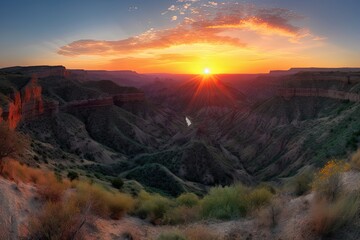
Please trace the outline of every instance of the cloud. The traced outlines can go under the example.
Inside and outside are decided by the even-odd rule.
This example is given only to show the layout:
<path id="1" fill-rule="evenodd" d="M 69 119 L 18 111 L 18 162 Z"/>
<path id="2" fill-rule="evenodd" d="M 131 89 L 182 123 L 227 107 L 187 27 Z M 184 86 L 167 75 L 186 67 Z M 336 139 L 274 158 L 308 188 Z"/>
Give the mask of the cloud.
<path id="1" fill-rule="evenodd" d="M 205 43 L 215 45 L 229 45 L 239 48 L 246 48 L 249 44 L 242 41 L 241 35 L 229 34 L 232 31 L 252 31 L 261 36 L 275 35 L 287 38 L 289 42 L 298 42 L 303 38 L 310 36 L 313 39 L 319 39 L 314 36 L 309 31 L 294 24 L 294 22 L 302 19 L 302 17 L 289 10 L 280 8 L 260 8 L 254 5 L 247 5 L 236 3 L 217 4 L 215 1 L 209 1 L 205 5 L 196 0 L 178 0 L 179 5 L 171 5 L 167 11 L 182 14 L 186 14 L 183 21 L 176 26 L 171 28 L 159 30 L 152 29 L 136 36 L 115 41 L 82 40 L 78 40 L 61 47 L 58 51 L 58 54 L 66 56 L 95 55 L 109 56 L 163 49 L 181 45 L 190 45 L 200 43 Z M 178 20 L 177 14 L 171 17 L 172 22 Z"/>

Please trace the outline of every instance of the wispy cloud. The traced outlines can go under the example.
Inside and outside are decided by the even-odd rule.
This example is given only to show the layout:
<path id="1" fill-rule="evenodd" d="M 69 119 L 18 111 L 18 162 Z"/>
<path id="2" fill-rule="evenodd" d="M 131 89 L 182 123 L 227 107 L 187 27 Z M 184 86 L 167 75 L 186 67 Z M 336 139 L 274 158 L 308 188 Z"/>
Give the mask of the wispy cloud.
<path id="1" fill-rule="evenodd" d="M 163 15 L 171 14 L 170 21 L 180 21 L 176 26 L 166 29 L 151 29 L 141 34 L 128 38 L 115 41 L 83 39 L 72 42 L 62 47 L 58 50 L 58 54 L 66 56 L 94 55 L 111 56 L 162 49 L 166 49 L 175 46 L 179 46 L 203 43 L 214 45 L 228 45 L 237 48 L 245 48 L 252 44 L 252 42 L 245 42 L 242 37 L 241 31 L 249 31 L 253 32 L 259 36 L 269 36 L 274 35 L 285 38 L 289 43 L 300 42 L 304 38 L 308 38 L 314 41 L 318 41 L 324 39 L 314 35 L 308 30 L 296 24 L 303 17 L 289 10 L 281 8 L 261 8 L 254 5 L 229 2 L 189 0 L 177 0 L 177 4 L 169 6 Z"/>

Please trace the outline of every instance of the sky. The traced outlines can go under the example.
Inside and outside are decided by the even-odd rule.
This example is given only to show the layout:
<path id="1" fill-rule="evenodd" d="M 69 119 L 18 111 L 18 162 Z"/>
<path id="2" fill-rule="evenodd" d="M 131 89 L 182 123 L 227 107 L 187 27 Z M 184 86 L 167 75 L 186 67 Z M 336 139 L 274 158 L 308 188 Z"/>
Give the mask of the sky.
<path id="1" fill-rule="evenodd" d="M 0 0 L 0 67 L 38 65 L 63 65 L 70 69 L 132 70 L 142 73 L 200 73 L 207 68 L 213 73 L 261 73 L 276 69 L 288 69 L 292 67 L 360 67 L 360 13 L 360 1 L 355 0 L 230 0 L 84 0 Z"/>

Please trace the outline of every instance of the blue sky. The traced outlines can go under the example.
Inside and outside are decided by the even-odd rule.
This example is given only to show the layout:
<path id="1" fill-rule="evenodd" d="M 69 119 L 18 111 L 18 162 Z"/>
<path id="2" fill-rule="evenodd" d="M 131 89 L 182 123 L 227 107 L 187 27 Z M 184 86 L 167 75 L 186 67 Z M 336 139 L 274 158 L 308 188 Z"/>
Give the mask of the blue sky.
<path id="1" fill-rule="evenodd" d="M 163 30 L 174 28 L 178 25 L 183 23 L 185 17 L 196 17 L 194 13 L 169 10 L 172 5 L 182 7 L 187 3 L 192 7 L 197 5 L 200 9 L 203 3 L 216 9 L 223 2 L 253 5 L 260 9 L 272 9 L 279 8 L 288 10 L 295 13 L 297 17 L 288 21 L 295 26 L 309 31 L 313 39 L 322 39 L 323 44 L 317 48 L 314 44 L 304 41 L 302 48 L 292 46 L 291 51 L 287 49 L 280 51 L 278 46 L 265 49 L 271 53 L 268 57 L 272 56 L 280 62 L 285 62 L 284 53 L 288 59 L 292 53 L 294 60 L 298 53 L 305 58 L 320 58 L 311 64 L 335 66 L 359 66 L 360 62 L 357 58 L 360 53 L 360 15 L 358 11 L 360 7 L 360 1 L 350 0 L 309 0 L 297 1 L 273 0 L 241 1 L 163 0 L 64 0 L 60 1 L 50 0 L 2 0 L 0 4 L 0 66 L 48 64 L 61 64 L 73 67 L 114 69 L 114 65 L 107 64 L 124 55 L 128 58 L 142 60 L 152 54 L 155 58 L 164 54 L 175 54 L 169 49 L 175 46 L 165 46 L 146 49 L 142 48 L 130 53 L 112 51 L 113 57 L 108 54 L 95 54 L 89 50 L 79 54 L 71 43 L 81 40 L 108 41 L 106 42 L 125 40 L 145 33 L 150 30 L 155 31 L 155 35 L 164 34 Z M 262 43 L 252 46 L 247 36 L 253 35 L 244 28 L 245 32 L 240 34 L 241 38 L 247 40 L 247 46 L 261 49 L 266 43 Z M 186 50 L 180 48 L 179 52 L 186 52 L 188 57 L 191 52 L 191 44 L 198 44 L 192 40 L 177 45 L 190 45 Z M 65 46 L 71 47 L 71 54 L 59 54 L 59 49 Z M 136 68 L 136 64 L 127 66 L 120 64 L 115 68 L 132 67 Z M 253 38 L 263 37 L 256 27 L 254 31 L 258 31 Z M 144 72 L 151 72 L 151 66 L 147 68 L 138 68 Z M 247 50 L 246 57 L 259 56 L 258 52 L 252 55 Z M 239 49 L 239 57 L 243 56 L 245 50 Z M 206 52 L 209 59 L 216 53 Z M 249 67 L 247 71 L 255 71 L 256 67 Z M 232 27 L 223 31 L 227 32 L 236 28 Z M 310 55 L 314 52 L 319 54 L 315 56 Z M 293 64 L 302 64 L 295 60 Z M 280 68 L 289 66 L 280 64 Z M 334 62 L 328 59 L 334 57 Z M 152 66 L 157 70 L 159 66 Z M 213 47 L 209 46 L 204 51 Z M 172 66 L 168 63 L 167 68 Z M 334 53 L 330 54 L 332 48 Z"/>

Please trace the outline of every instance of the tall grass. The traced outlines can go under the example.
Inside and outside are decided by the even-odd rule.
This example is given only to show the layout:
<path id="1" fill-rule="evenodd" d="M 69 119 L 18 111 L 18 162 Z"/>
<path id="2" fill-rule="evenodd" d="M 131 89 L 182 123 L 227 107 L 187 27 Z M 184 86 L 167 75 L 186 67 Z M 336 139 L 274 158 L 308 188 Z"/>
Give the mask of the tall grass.
<path id="1" fill-rule="evenodd" d="M 352 194 L 347 196 L 342 196 L 334 201 L 330 201 L 324 198 L 315 200 L 310 210 L 310 221 L 315 230 L 319 235 L 324 236 L 328 235 L 334 232 L 346 224 L 352 221 L 359 213 L 360 205 L 360 200 L 358 195 Z"/>
<path id="2" fill-rule="evenodd" d="M 81 229 L 84 223 L 85 219 L 81 214 L 80 209 L 74 201 L 66 202 L 46 202 L 41 211 L 37 215 L 30 217 L 29 224 L 29 239 L 49 239 L 53 240 L 76 239 L 81 239 L 82 235 Z"/>
<path id="3" fill-rule="evenodd" d="M 96 184 L 91 184 L 84 182 L 78 182 L 76 185 L 76 200 L 80 206 L 89 206 L 90 210 L 95 214 L 99 216 L 106 217 L 110 217 L 114 219 L 118 219 L 125 213 L 133 210 L 135 205 L 134 199 L 129 195 L 117 192 L 113 193 L 105 189 L 101 186 Z"/>

